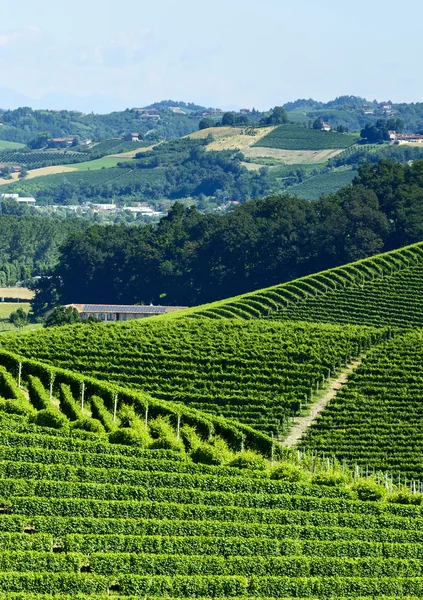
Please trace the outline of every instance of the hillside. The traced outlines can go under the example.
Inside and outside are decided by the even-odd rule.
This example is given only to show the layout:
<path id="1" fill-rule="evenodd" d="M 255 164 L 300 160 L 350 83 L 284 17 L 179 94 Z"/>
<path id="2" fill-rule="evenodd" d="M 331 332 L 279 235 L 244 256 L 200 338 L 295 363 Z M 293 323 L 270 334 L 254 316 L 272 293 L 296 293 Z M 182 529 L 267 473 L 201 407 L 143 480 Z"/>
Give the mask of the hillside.
<path id="1" fill-rule="evenodd" d="M 231 418 L 262 431 L 279 435 L 286 431 L 288 419 L 300 410 L 301 403 L 307 404 L 320 386 L 324 386 L 328 377 L 341 371 L 345 364 L 361 354 L 364 349 L 379 342 L 387 335 L 386 331 L 369 328 L 257 322 L 196 320 L 187 319 L 183 318 L 163 322 L 159 319 L 112 325 L 99 324 L 88 328 L 84 325 L 48 330 L 31 335 L 3 338 L 4 346 L 25 356 L 31 357 L 98 378 L 143 391 L 160 400 L 178 402 L 211 413 Z M 75 353 L 75 344 L 82 349 Z"/>
<path id="2" fill-rule="evenodd" d="M 274 321 L 308 321 L 407 328 L 412 327 L 423 327 L 423 312 L 420 301 L 423 290 L 423 243 L 419 243 L 299 279 L 283 284 L 190 310 L 192 317 L 227 318 L 238 318 L 247 319 L 264 318 Z"/>
<path id="3" fill-rule="evenodd" d="M 342 390 L 308 431 L 299 447 L 309 450 L 315 450 L 346 459 L 350 465 L 354 463 L 373 469 L 394 472 L 397 480 L 403 478 L 423 479 L 423 466 L 421 458 L 423 446 L 421 423 L 423 415 L 422 398 L 423 331 L 421 329 L 395 338 L 370 351 Z"/>
<path id="4" fill-rule="evenodd" d="M 344 149 L 354 144 L 358 139 L 358 135 L 345 133 L 340 133 L 329 131 L 324 131 L 316 130 L 290 123 L 278 126 L 254 144 L 258 147 L 263 147 L 290 150 L 313 150 L 336 149 Z"/>
<path id="5" fill-rule="evenodd" d="M 0 600 L 89 600 L 156 598 L 248 599 L 339 598 L 410 600 L 423 596 L 423 486 L 421 411 L 423 343 L 422 282 L 423 247 L 420 243 L 278 286 L 166 316 L 125 323 L 76 325 L 2 337 L 0 355 Z M 332 389 L 331 401 L 292 451 L 278 442 Z"/>

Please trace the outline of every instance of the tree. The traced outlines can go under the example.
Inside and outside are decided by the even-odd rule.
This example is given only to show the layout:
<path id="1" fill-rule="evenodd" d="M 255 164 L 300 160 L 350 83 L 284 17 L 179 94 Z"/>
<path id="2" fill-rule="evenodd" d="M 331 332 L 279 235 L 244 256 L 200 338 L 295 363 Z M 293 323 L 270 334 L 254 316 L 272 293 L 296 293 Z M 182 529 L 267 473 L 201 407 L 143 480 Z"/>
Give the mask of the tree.
<path id="1" fill-rule="evenodd" d="M 207 129 L 208 128 L 215 127 L 215 123 L 213 119 L 211 118 L 204 118 L 200 120 L 199 125 L 199 130 Z"/>
<path id="2" fill-rule="evenodd" d="M 321 130 L 323 126 L 323 122 L 318 118 L 316 118 L 316 119 L 313 123 L 312 128 L 315 130 Z"/>
<path id="3" fill-rule="evenodd" d="M 60 326 L 76 323 L 81 321 L 80 316 L 76 308 L 73 307 L 57 306 L 48 317 L 45 322 L 45 327 Z"/>
<path id="4" fill-rule="evenodd" d="M 28 322 L 28 315 L 22 308 L 18 308 L 18 309 L 10 314 L 9 318 L 9 322 L 14 325 L 17 329 L 21 330 Z"/>
<path id="5" fill-rule="evenodd" d="M 276 106 L 271 113 L 265 120 L 265 125 L 277 125 L 284 124 L 288 123 L 288 116 L 284 108 L 280 106 Z"/>
<path id="6" fill-rule="evenodd" d="M 222 126 L 233 126 L 235 123 L 235 117 L 234 113 L 230 112 L 226 112 L 222 117 L 222 121 L 221 122 Z"/>
<path id="7" fill-rule="evenodd" d="M 27 146 L 32 149 L 41 149 L 47 146 L 50 136 L 47 132 L 43 132 L 38 135 L 32 140 L 27 143 Z"/>

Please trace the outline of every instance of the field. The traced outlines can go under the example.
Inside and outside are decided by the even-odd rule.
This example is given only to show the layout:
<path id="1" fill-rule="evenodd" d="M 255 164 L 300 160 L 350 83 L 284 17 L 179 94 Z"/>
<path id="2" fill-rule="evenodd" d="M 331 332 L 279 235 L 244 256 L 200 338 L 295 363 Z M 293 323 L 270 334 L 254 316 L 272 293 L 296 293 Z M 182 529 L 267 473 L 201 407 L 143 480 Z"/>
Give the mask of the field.
<path id="1" fill-rule="evenodd" d="M 18 298 L 24 300 L 30 300 L 35 296 L 33 291 L 23 287 L 0 287 L 0 298 Z"/>
<path id="2" fill-rule="evenodd" d="M 284 163 L 285 164 L 305 164 L 324 163 L 329 159 L 334 157 L 342 151 L 340 150 L 287 150 L 283 150 L 275 148 L 250 147 L 244 150 L 243 154 L 250 159 L 259 158 L 271 158 Z"/>
<path id="3" fill-rule="evenodd" d="M 137 600 L 141 598 L 279 600 L 305 599 L 412 600 L 423 597 L 423 435 L 421 431 L 423 383 L 423 242 L 276 286 L 168 315 L 123 323 L 80 324 L 0 337 L 0 600 Z M 300 430 L 306 419 L 311 419 L 301 439 L 288 448 L 290 431 Z M 309 411 L 331 397 L 317 418 L 309 417 Z"/>
<path id="4" fill-rule="evenodd" d="M 386 489 L 334 463 L 294 454 L 281 463 L 273 451 L 265 456 L 238 448 L 260 441 L 250 430 L 239 431 L 220 418 L 208 421 L 198 413 L 155 401 L 145 396 L 0 351 L 0 388 L 4 399 L 0 400 L 1 461 L 0 474 L 0 600 L 90 600 L 156 598 L 227 598 L 250 599 L 331 598 L 409 598 L 423 595 L 422 543 L 423 539 L 423 508 L 405 486 L 388 485 Z M 143 441 L 136 445 L 115 443 L 131 433 Z M 139 425 L 128 408 L 131 403 L 140 413 Z M 118 399 L 117 419 L 108 411 Z M 225 456 L 218 452 L 226 438 Z"/>
<path id="5" fill-rule="evenodd" d="M 281 149 L 288 150 L 307 150 L 344 149 L 354 144 L 359 137 L 355 134 L 342 134 L 333 132 L 319 131 L 293 124 L 286 124 L 273 129 L 270 133 L 263 137 L 254 144 L 255 147 L 260 147 Z"/>
<path id="6" fill-rule="evenodd" d="M 327 173 L 320 174 L 307 180 L 302 183 L 289 188 L 289 193 L 308 200 L 318 199 L 322 194 L 328 195 L 336 192 L 341 188 L 350 185 L 357 174 L 357 171 L 353 170 L 341 170 L 337 171 L 331 171 Z"/>
<path id="7" fill-rule="evenodd" d="M 26 302 L 0 302 L 0 319 L 5 319 L 9 317 L 11 313 L 15 311 L 19 308 L 24 310 L 25 312 L 29 312 L 30 304 Z M 1 329 L 1 323 L 0 326 Z"/>
<path id="8" fill-rule="evenodd" d="M 11 149 L 16 150 L 25 147 L 25 145 L 20 143 L 15 142 L 11 142 L 4 140 L 0 140 L 0 151 L 3 150 L 7 150 Z"/>
<path id="9" fill-rule="evenodd" d="M 74 168 L 79 171 L 84 170 L 96 170 L 100 169 L 116 167 L 119 162 L 123 162 L 125 159 L 125 155 L 116 155 L 116 157 L 107 156 L 99 159 L 83 162 L 74 165 Z"/>
<path id="10" fill-rule="evenodd" d="M 85 326 L 65 328 L 59 332 L 51 330 L 4 342 L 7 348 L 28 356 L 101 379 L 112 381 L 147 392 L 159 400 L 183 402 L 187 406 L 233 419 L 265 432 L 279 434 L 283 432 L 288 418 L 299 410 L 299 401 L 309 400 L 321 382 L 336 374 L 346 362 L 361 354 L 362 349 L 380 341 L 387 333 L 366 328 L 282 323 L 275 324 L 262 321 L 240 322 L 185 319 L 170 321 L 165 327 L 160 320 L 153 319 L 148 322 L 124 323 L 112 328 L 92 327 L 87 331 Z M 77 353 L 72 350 L 75 345 L 81 348 Z"/>
<path id="11" fill-rule="evenodd" d="M 258 141 L 268 134 L 273 131 L 274 127 L 259 128 L 231 127 L 215 127 L 202 130 L 186 136 L 193 139 L 206 139 L 208 136 L 212 136 L 214 141 L 207 145 L 207 150 L 211 151 L 228 150 L 239 150 L 244 151 Z"/>

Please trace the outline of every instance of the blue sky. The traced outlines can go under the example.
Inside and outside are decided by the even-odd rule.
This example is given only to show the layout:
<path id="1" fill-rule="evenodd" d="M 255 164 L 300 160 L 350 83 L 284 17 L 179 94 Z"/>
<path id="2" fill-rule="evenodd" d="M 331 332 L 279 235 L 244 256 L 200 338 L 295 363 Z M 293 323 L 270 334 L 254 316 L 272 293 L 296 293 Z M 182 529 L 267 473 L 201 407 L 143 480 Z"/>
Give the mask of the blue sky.
<path id="1" fill-rule="evenodd" d="M 328 100 L 343 94 L 361 95 L 371 100 L 423 101 L 423 84 L 419 64 L 423 52 L 423 37 L 420 30 L 423 17 L 423 0 L 409 0 L 401 5 L 393 0 L 355 0 L 351 2 L 328 0 L 296 0 L 288 3 L 283 0 L 214 0 L 206 3 L 190 0 L 144 1 L 73 0 L 65 5 L 59 0 L 21 0 L 17 9 L 3 10 L 0 25 L 0 107 L 11 107 L 26 103 L 34 107 L 69 108 L 98 112 L 141 106 L 162 99 L 193 101 L 206 106 L 267 108 L 302 97 Z"/>

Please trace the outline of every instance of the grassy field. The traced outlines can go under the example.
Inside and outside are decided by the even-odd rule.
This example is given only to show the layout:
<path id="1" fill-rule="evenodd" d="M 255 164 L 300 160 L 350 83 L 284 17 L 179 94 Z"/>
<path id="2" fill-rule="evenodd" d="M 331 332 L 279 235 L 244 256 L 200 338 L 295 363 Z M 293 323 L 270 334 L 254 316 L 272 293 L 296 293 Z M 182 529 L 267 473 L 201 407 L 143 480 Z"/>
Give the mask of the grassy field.
<path id="1" fill-rule="evenodd" d="M 75 164 L 72 168 L 79 171 L 92 170 L 97 170 L 105 168 L 111 168 L 116 167 L 119 162 L 125 161 L 125 155 L 116 155 L 116 157 L 107 156 L 99 159 L 84 162 Z"/>
<path id="2" fill-rule="evenodd" d="M 24 147 L 26 145 L 19 143 L 15 142 L 11 142 L 4 140 L 0 140 L 0 150 L 19 149 Z"/>
<path id="3" fill-rule="evenodd" d="M 274 129 L 267 135 L 263 137 L 254 144 L 255 147 L 259 147 L 274 148 L 286 150 L 318 150 L 341 149 L 346 148 L 354 144 L 359 137 L 355 134 L 344 134 L 315 130 L 300 126 L 291 123 L 280 126 Z"/>
<path id="4" fill-rule="evenodd" d="M 280 163 L 293 165 L 296 164 L 307 164 L 326 163 L 328 159 L 333 158 L 343 150 L 337 149 L 315 150 L 285 150 L 274 148 L 250 147 L 243 152 L 246 157 L 254 159 L 257 158 L 267 158 L 273 160 L 275 164 Z"/>
<path id="5" fill-rule="evenodd" d="M 24 287 L 0 287 L 0 297 L 9 298 L 18 298 L 24 300 L 31 300 L 34 296 L 34 292 Z"/>
<path id="6" fill-rule="evenodd" d="M 307 200 L 317 199 L 323 194 L 329 194 L 334 193 L 344 186 L 350 185 L 357 174 L 357 171 L 353 170 L 335 171 L 318 175 L 302 183 L 289 188 L 289 192 Z"/>
<path id="7" fill-rule="evenodd" d="M 0 319 L 9 318 L 10 314 L 15 311 L 19 308 L 23 309 L 28 314 L 30 307 L 30 303 L 26 302 L 0 302 Z"/>

